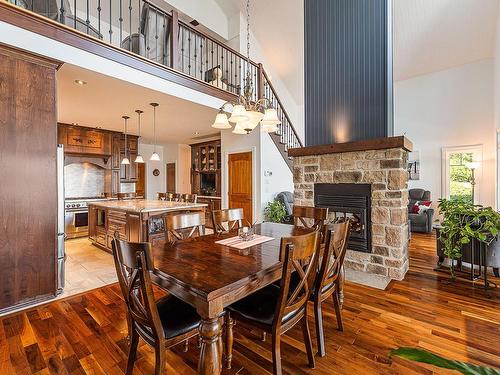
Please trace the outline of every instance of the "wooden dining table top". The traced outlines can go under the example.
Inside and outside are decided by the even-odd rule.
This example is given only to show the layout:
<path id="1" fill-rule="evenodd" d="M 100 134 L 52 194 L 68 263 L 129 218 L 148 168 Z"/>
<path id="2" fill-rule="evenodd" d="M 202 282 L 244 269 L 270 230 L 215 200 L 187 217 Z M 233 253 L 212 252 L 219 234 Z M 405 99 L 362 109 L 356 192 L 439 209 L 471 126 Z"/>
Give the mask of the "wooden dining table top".
<path id="1" fill-rule="evenodd" d="M 255 233 L 271 237 L 273 240 L 243 249 L 239 249 L 215 243 L 226 238 L 237 236 L 237 231 L 221 234 L 206 235 L 183 241 L 179 241 L 173 244 L 167 242 L 153 247 L 154 273 L 161 278 L 169 281 L 171 285 L 170 290 L 173 294 L 177 294 L 175 289 L 182 288 L 202 299 L 209 301 L 228 293 L 242 285 L 253 282 L 268 274 L 277 272 L 275 279 L 279 279 L 282 267 L 279 258 L 281 237 L 310 233 L 310 229 L 296 227 L 292 225 L 273 223 L 263 223 L 255 225 Z"/>

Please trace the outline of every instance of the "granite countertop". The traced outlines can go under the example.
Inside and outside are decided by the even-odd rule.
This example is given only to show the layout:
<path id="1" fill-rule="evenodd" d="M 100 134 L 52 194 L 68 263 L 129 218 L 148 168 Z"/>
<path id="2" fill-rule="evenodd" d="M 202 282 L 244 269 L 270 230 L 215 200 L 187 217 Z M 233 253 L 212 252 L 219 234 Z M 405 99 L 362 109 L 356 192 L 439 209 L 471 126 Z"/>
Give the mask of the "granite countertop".
<path id="1" fill-rule="evenodd" d="M 209 196 L 199 195 L 196 197 L 204 199 L 212 199 L 221 200 L 221 197 L 217 196 Z"/>
<path id="2" fill-rule="evenodd" d="M 143 200 L 134 199 L 130 200 L 121 200 L 103 201 L 91 202 L 89 205 L 121 211 L 131 212 L 135 213 L 148 212 L 171 211 L 186 210 L 196 208 L 202 208 L 207 207 L 207 204 L 163 201 L 157 200 Z"/>

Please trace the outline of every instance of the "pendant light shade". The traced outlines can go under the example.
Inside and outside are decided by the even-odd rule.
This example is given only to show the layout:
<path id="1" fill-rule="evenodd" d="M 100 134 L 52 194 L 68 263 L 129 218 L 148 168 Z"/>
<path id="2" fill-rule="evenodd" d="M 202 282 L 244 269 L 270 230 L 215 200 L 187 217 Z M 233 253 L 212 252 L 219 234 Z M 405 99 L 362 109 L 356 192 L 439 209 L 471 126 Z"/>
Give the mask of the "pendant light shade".
<path id="1" fill-rule="evenodd" d="M 144 112 L 141 110 L 137 110 L 135 111 L 138 115 L 138 135 L 140 139 L 141 133 L 141 114 Z M 140 153 L 138 153 L 134 161 L 136 163 L 144 163 L 144 160 Z"/>
<path id="2" fill-rule="evenodd" d="M 220 129 L 230 129 L 232 126 L 229 124 L 227 115 L 225 113 L 221 112 L 219 112 L 216 117 L 215 121 L 212 125 L 213 128 Z"/>
<path id="3" fill-rule="evenodd" d="M 244 128 L 243 129 L 242 123 L 236 123 L 235 127 L 231 133 L 238 134 L 242 135 L 247 134 L 247 130 L 246 132 Z"/>
<path id="4" fill-rule="evenodd" d="M 122 165 L 130 165 L 130 162 L 128 158 L 128 151 L 127 132 L 127 122 L 130 117 L 128 116 L 122 116 L 123 120 L 124 118 L 125 128 L 125 141 L 124 150 L 125 154 L 124 157 L 121 162 Z"/>
<path id="5" fill-rule="evenodd" d="M 245 121 L 249 119 L 247 112 L 244 106 L 240 104 L 233 106 L 233 110 L 230 118 L 229 119 L 230 122 L 239 123 L 237 122 Z"/>
<path id="6" fill-rule="evenodd" d="M 154 137 L 154 149 L 153 153 L 150 158 L 151 161 L 160 161 L 160 159 L 159 155 L 156 151 L 156 108 L 160 105 L 157 103 L 150 103 L 150 104 L 153 108 L 153 117 Z"/>
<path id="7" fill-rule="evenodd" d="M 271 133 L 276 132 L 278 129 L 278 125 L 261 125 L 261 130 L 262 132 Z"/>
<path id="8" fill-rule="evenodd" d="M 264 115 L 261 122 L 261 125 L 265 126 L 278 125 L 281 123 L 279 119 L 278 118 L 277 112 L 275 108 L 267 108 L 265 111 Z"/>
<path id="9" fill-rule="evenodd" d="M 247 111 L 248 120 L 246 121 L 241 122 L 241 125 L 246 132 L 249 133 L 258 126 L 259 122 L 260 122 L 264 115 L 260 112 L 258 111 Z"/>

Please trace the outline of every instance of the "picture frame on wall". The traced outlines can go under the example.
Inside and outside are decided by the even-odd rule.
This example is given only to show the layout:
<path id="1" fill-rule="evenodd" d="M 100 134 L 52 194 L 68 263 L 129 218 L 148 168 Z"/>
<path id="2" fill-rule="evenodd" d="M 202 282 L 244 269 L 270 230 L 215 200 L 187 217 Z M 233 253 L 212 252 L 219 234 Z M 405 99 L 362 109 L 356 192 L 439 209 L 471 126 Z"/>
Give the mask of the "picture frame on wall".
<path id="1" fill-rule="evenodd" d="M 419 151 L 414 151 L 409 153 L 408 158 L 408 163 L 407 168 L 409 175 L 409 180 L 420 180 L 420 155 Z"/>

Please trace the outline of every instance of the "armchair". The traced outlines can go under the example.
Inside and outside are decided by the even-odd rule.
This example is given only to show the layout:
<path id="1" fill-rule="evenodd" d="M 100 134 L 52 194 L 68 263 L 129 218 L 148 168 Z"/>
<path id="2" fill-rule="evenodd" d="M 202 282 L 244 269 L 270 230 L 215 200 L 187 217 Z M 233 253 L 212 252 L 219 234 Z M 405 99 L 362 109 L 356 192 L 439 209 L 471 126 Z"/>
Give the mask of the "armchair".
<path id="1" fill-rule="evenodd" d="M 411 232 L 415 232 L 432 233 L 432 225 L 433 221 L 434 209 L 430 208 L 425 211 L 421 213 L 413 213 L 413 208 L 415 204 L 419 201 L 431 201 L 431 192 L 423 189 L 415 188 L 417 189 L 410 189 L 409 193 L 408 216 L 410 223 Z"/>

